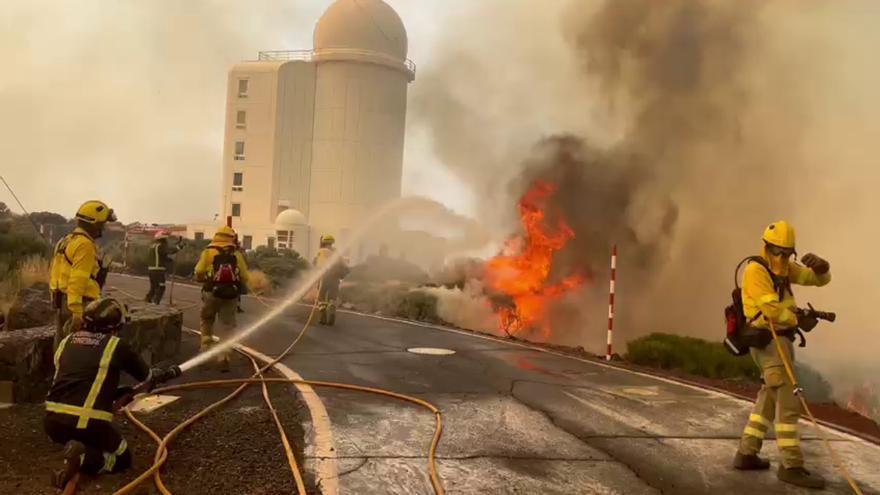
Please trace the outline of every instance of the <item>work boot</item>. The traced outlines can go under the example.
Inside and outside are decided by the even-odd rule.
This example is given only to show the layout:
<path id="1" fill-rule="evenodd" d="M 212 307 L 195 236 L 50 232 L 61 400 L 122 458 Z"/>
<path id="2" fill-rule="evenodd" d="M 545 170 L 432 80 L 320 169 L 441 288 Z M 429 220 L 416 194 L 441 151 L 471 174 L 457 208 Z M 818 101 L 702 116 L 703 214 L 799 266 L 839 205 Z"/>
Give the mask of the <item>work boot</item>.
<path id="1" fill-rule="evenodd" d="M 780 465 L 777 475 L 778 479 L 784 482 L 792 484 L 800 487 L 818 489 L 823 489 L 825 486 L 825 481 L 823 477 L 817 474 L 813 474 L 802 467 L 798 467 L 786 468 Z"/>
<path id="2" fill-rule="evenodd" d="M 764 470 L 769 469 L 770 465 L 769 461 L 761 458 L 757 455 L 753 454 L 748 454 L 748 455 L 737 452 L 734 460 L 733 467 L 738 470 Z"/>
<path id="3" fill-rule="evenodd" d="M 52 486 L 63 490 L 67 484 L 79 471 L 81 464 L 81 458 L 85 451 L 85 446 L 80 442 L 73 440 L 66 442 L 63 452 L 64 462 L 64 468 L 53 473 L 51 479 Z"/>

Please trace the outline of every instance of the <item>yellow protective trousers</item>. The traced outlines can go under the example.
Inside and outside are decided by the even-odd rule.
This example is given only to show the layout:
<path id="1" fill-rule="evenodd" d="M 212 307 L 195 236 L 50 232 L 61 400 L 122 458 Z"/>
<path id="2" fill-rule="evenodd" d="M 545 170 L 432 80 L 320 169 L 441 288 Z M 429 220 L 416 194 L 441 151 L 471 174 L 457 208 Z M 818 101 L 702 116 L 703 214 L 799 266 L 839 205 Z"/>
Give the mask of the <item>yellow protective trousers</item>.
<path id="1" fill-rule="evenodd" d="M 202 296 L 203 303 L 200 316 L 201 350 L 205 351 L 214 345 L 214 325 L 216 320 L 219 319 L 221 328 L 224 332 L 223 337 L 227 338 L 231 337 L 233 332 L 236 327 L 237 299 L 224 299 L 216 297 L 209 292 L 203 291 Z M 229 351 L 218 358 L 221 362 L 229 359 Z"/>
<path id="2" fill-rule="evenodd" d="M 782 360 L 778 354 L 776 347 L 772 343 L 763 349 L 753 348 L 750 351 L 754 361 L 761 370 L 763 384 L 740 440 L 739 453 L 746 455 L 756 455 L 761 449 L 764 438 L 770 427 L 774 426 L 775 434 L 783 466 L 787 468 L 802 467 L 804 463 L 798 432 L 798 423 L 802 413 L 802 405 L 794 394 L 794 387 L 786 374 Z M 794 351 L 792 342 L 789 338 L 779 337 L 783 348 L 794 365 Z"/>

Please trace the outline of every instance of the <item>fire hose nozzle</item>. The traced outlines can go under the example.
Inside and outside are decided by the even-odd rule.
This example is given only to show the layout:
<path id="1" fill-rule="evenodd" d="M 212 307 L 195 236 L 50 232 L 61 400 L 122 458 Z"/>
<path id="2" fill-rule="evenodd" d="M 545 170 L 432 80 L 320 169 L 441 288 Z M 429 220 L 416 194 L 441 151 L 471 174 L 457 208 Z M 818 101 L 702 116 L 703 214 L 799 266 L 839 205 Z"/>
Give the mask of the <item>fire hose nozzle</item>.
<path id="1" fill-rule="evenodd" d="M 834 322 L 836 319 L 836 313 L 832 312 L 819 311 L 814 308 L 811 303 L 808 303 L 808 310 L 804 310 L 807 315 L 823 320 L 830 322 Z"/>

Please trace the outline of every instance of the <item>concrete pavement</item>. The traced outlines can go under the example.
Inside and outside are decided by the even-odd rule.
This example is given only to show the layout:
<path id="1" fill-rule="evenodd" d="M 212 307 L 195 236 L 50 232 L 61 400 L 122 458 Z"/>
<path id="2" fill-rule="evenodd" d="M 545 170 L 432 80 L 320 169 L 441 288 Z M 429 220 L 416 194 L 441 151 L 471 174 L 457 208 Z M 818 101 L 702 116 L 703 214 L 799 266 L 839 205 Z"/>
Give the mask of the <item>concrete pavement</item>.
<path id="1" fill-rule="evenodd" d="M 438 470 L 448 493 L 543 493 L 789 494 L 809 493 L 777 482 L 774 474 L 778 459 L 773 439 L 767 439 L 764 452 L 774 463 L 774 472 L 742 473 L 729 468 L 740 432 L 748 415 L 749 403 L 725 395 L 580 360 L 457 333 L 357 315 L 342 313 L 333 328 L 313 327 L 285 364 L 307 379 L 336 381 L 383 388 L 417 396 L 435 404 L 444 413 L 444 435 L 439 448 Z M 317 390 L 329 414 L 341 493 L 432 493 L 426 472 L 426 457 L 434 425 L 433 417 L 422 409 L 378 396 L 331 390 Z M 834 444 L 866 493 L 880 493 L 880 447 L 836 432 Z M 282 351 L 303 325 L 308 310 L 300 307 L 290 310 L 246 342 L 269 356 Z M 828 493 L 851 493 L 835 472 L 811 426 L 801 430 L 809 467 L 830 478 Z M 175 289 L 175 303 L 187 307 L 184 324 L 197 329 L 198 289 L 179 285 Z M 113 276 L 109 284 L 138 295 L 147 291 L 145 280 Z M 246 298 L 240 324 L 256 319 L 265 309 L 254 299 Z M 456 354 L 441 356 L 408 353 L 411 347 L 436 347 L 454 350 Z M 315 459 L 314 444 L 305 446 L 306 459 Z"/>

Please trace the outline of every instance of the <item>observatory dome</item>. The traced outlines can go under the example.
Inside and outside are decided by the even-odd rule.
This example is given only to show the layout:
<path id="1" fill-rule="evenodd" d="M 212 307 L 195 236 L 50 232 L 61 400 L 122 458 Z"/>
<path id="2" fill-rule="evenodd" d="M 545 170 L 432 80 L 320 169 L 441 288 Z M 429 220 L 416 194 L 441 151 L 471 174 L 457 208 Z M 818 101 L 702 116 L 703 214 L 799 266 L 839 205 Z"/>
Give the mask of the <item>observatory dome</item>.
<path id="1" fill-rule="evenodd" d="M 301 212 L 295 209 L 287 209 L 276 216 L 275 225 L 278 230 L 293 230 L 294 227 L 302 226 L 307 224 L 307 219 Z"/>
<path id="2" fill-rule="evenodd" d="M 317 23 L 314 33 L 314 47 L 315 51 L 338 49 L 366 50 L 383 54 L 402 60 L 406 60 L 408 45 L 406 30 L 398 14 L 387 4 L 381 0 L 336 0 L 325 12 Z"/>

